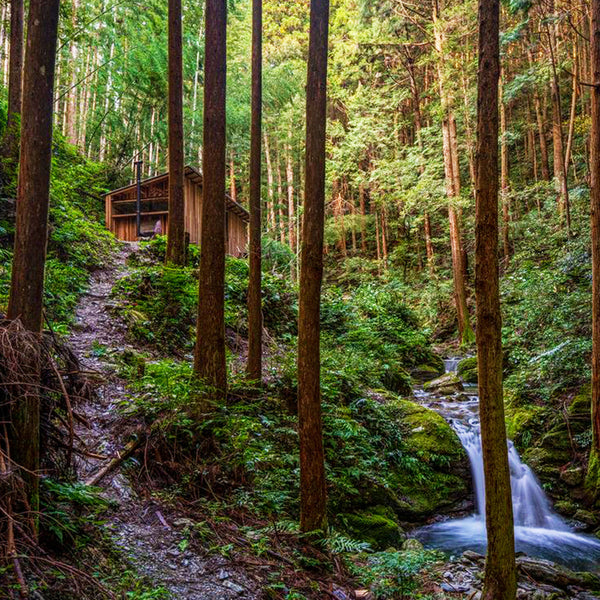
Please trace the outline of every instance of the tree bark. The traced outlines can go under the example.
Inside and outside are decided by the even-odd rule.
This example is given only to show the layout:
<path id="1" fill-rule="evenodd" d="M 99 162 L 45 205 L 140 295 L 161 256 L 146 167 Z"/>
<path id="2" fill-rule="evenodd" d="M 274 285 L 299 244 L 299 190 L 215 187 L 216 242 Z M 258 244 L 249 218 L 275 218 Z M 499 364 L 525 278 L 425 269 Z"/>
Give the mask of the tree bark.
<path id="1" fill-rule="evenodd" d="M 22 80 L 24 49 L 23 45 L 24 33 L 24 0 L 12 0 L 10 6 L 10 48 L 8 82 L 8 106 L 6 131 L 2 146 L 2 158 L 13 159 L 15 166 L 18 161 L 19 119 L 21 113 L 22 95 Z"/>
<path id="2" fill-rule="evenodd" d="M 567 141 L 565 153 L 565 173 L 568 173 L 572 152 L 574 136 L 576 113 L 577 115 L 577 102 L 579 94 L 579 76 L 578 65 L 577 46 L 576 42 L 573 46 L 573 68 L 571 105 L 570 112 Z"/>
<path id="3" fill-rule="evenodd" d="M 365 195 L 365 191 L 364 184 L 361 182 L 359 185 L 359 203 L 361 218 L 361 248 L 364 252 L 367 250 L 366 227 L 366 216 Z"/>
<path id="4" fill-rule="evenodd" d="M 298 332 L 298 407 L 300 444 L 301 506 L 300 528 L 302 532 L 326 531 L 326 488 L 322 431 L 320 380 L 320 302 L 323 269 L 324 212 L 325 196 L 325 151 L 326 131 L 329 0 L 311 0 L 306 116 L 305 208 L 303 225 Z"/>
<path id="5" fill-rule="evenodd" d="M 205 67 L 203 147 L 211 150 L 203 152 L 203 190 L 200 268 L 199 277 L 199 298 L 194 369 L 199 378 L 211 385 L 220 393 L 225 394 L 227 382 L 225 342 L 224 298 L 225 260 L 225 196 L 226 174 L 226 40 L 227 0 L 206 0 Z"/>
<path id="6" fill-rule="evenodd" d="M 590 140 L 591 208 L 592 283 L 592 395 L 591 410 L 593 439 L 588 471 L 587 487 L 590 494 L 596 501 L 600 494 L 600 86 L 597 85 L 600 80 L 600 0 L 591 0 L 591 70 L 592 82 L 597 83 L 591 90 L 591 110 L 592 124 Z"/>
<path id="7" fill-rule="evenodd" d="M 44 274 L 47 244 L 53 113 L 55 61 L 60 0 L 30 0 L 27 49 L 23 75 L 23 92 L 20 163 L 14 252 L 8 312 L 8 319 L 20 319 L 26 330 L 36 333 L 42 332 L 43 312 Z M 23 476 L 33 511 L 38 508 L 39 434 L 39 395 L 25 394 L 12 412 L 12 459 L 24 469 Z M 37 349 L 33 349 L 31 365 L 37 365 Z"/>
<path id="8" fill-rule="evenodd" d="M 270 148 L 268 133 L 265 130 L 264 135 L 265 155 L 267 170 L 268 199 L 267 203 L 268 229 L 274 234 L 276 230 L 276 218 L 274 206 L 275 206 L 274 197 L 274 179 L 272 162 Z"/>
<path id="9" fill-rule="evenodd" d="M 237 202 L 237 189 L 235 173 L 235 156 L 233 148 L 230 153 L 230 194 L 232 199 Z"/>
<path id="10" fill-rule="evenodd" d="M 290 127 L 288 138 L 289 141 L 287 145 L 286 152 L 287 157 L 286 164 L 287 189 L 288 199 L 288 233 L 290 246 L 295 253 L 296 249 L 295 215 L 294 188 L 294 180 L 291 137 L 292 139 L 292 131 Z"/>
<path id="11" fill-rule="evenodd" d="M 459 199 L 461 186 L 457 148 L 456 123 L 451 108 L 451 100 L 446 90 L 443 58 L 444 54 L 444 35 L 439 18 L 439 7 L 437 0 L 433 4 L 434 39 L 437 56 L 437 65 L 440 95 L 443 113 L 442 122 L 443 145 L 446 191 L 449 202 L 449 214 L 450 238 L 455 302 L 457 313 L 459 335 L 461 345 L 467 345 L 473 342 L 474 336 L 467 304 L 466 280 L 465 276 L 466 268 L 460 228 L 460 218 L 457 210 L 454 205 L 455 199 Z"/>
<path id="12" fill-rule="evenodd" d="M 432 241 L 431 224 L 430 216 L 428 212 L 425 212 L 424 219 L 424 228 L 426 248 L 427 260 L 429 271 L 431 276 L 434 276 L 435 272 L 435 257 L 433 245 Z"/>
<path id="13" fill-rule="evenodd" d="M 279 227 L 280 242 L 285 245 L 286 239 L 286 235 L 283 194 L 283 184 L 281 172 L 281 157 L 279 147 L 277 144 L 277 154 L 276 158 L 277 174 L 277 193 L 278 203 Z"/>
<path id="14" fill-rule="evenodd" d="M 567 173 L 565 169 L 565 155 L 562 125 L 562 117 L 561 102 L 559 80 L 556 61 L 557 61 L 556 50 L 557 48 L 555 31 L 547 24 L 552 71 L 551 84 L 552 118 L 553 152 L 554 177 L 559 198 L 560 211 L 564 213 L 565 223 L 568 231 L 570 232 L 570 205 L 568 188 Z"/>
<path id="15" fill-rule="evenodd" d="M 510 191 L 509 168 L 509 153 L 507 139 L 507 113 L 506 106 L 503 99 L 503 93 L 504 73 L 502 67 L 501 70 L 499 92 L 501 132 L 501 195 L 503 218 L 503 226 L 502 230 L 504 259 L 507 266 L 511 256 L 510 233 L 510 202 L 509 195 Z"/>
<path id="16" fill-rule="evenodd" d="M 76 40 L 72 40 L 70 46 L 69 55 L 70 53 L 70 63 L 69 68 L 70 76 L 69 89 L 65 99 L 66 115 L 66 136 L 69 143 L 75 145 L 77 144 L 77 89 L 77 69 L 78 49 Z M 78 4 L 78 0 L 72 0 L 72 25 L 73 31 L 76 31 Z"/>
<path id="17" fill-rule="evenodd" d="M 500 69 L 499 46 L 499 29 L 500 7 L 499 0 L 479 0 L 479 44 L 476 209 L 476 270 L 477 342 L 481 432 L 486 494 L 486 521 L 488 545 L 482 599 L 487 600 L 514 600 L 516 596 L 516 573 L 511 489 L 504 415 L 502 376 L 501 318 L 499 287 L 498 246 L 498 88 Z"/>
<path id="18" fill-rule="evenodd" d="M 261 150 L 262 124 L 262 0 L 253 0 L 252 45 L 252 113 L 251 136 L 250 179 L 249 271 L 248 306 L 248 320 L 249 336 L 247 372 L 248 379 L 260 383 L 262 378 L 262 333 L 263 323 L 261 293 Z"/>
<path id="19" fill-rule="evenodd" d="M 182 49 L 182 5 L 181 0 L 169 0 L 168 8 L 169 66 L 168 78 L 169 110 L 168 114 L 169 128 L 169 211 L 168 234 L 166 257 L 166 263 L 181 266 L 185 265 L 186 259 L 185 227 L 184 184 L 184 138 L 183 115 L 183 72 Z"/>

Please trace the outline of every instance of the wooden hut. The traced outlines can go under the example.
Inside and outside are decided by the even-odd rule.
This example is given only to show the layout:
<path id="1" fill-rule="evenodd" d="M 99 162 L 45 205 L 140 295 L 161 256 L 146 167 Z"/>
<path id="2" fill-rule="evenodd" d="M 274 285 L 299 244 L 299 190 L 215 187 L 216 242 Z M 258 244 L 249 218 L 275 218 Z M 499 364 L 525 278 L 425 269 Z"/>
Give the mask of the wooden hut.
<path id="1" fill-rule="evenodd" d="M 137 218 L 137 181 L 129 185 L 110 192 L 105 196 L 106 226 L 119 239 L 125 241 L 136 241 L 138 237 Z M 168 172 L 140 182 L 140 230 L 142 238 L 153 234 L 159 221 L 162 233 L 168 232 Z M 202 185 L 202 174 L 188 165 L 185 169 L 184 188 L 185 214 L 185 230 L 189 234 L 191 243 L 199 243 L 201 227 Z M 248 229 L 249 213 L 240 205 L 226 195 L 226 252 L 233 256 L 241 256 L 246 252 L 248 241 Z"/>

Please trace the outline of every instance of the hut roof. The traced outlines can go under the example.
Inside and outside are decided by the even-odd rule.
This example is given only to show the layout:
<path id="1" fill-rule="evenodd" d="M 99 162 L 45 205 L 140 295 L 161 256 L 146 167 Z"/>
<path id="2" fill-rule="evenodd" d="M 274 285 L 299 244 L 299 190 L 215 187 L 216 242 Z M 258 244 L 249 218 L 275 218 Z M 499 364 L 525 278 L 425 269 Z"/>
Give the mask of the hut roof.
<path id="1" fill-rule="evenodd" d="M 226 209 L 236 214 L 243 220 L 249 222 L 249 213 L 244 207 L 235 201 L 227 194 L 225 194 Z M 197 185 L 202 185 L 203 177 L 199 170 L 189 165 L 185 167 L 184 176 Z M 138 182 L 133 183 L 111 191 L 104 195 L 104 197 L 110 196 L 136 188 Z M 163 173 L 141 181 L 141 185 L 145 185 L 157 182 L 168 177 L 168 172 Z"/>

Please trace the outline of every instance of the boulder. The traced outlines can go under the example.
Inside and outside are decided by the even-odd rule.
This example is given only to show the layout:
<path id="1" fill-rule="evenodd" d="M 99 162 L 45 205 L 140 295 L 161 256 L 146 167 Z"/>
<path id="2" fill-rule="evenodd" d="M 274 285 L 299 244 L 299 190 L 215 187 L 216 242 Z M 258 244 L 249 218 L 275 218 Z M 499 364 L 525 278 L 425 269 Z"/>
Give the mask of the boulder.
<path id="1" fill-rule="evenodd" d="M 464 359 L 460 361 L 457 368 L 457 372 L 464 382 L 472 384 L 476 384 L 478 381 L 478 366 L 476 357 L 470 357 Z"/>
<path id="2" fill-rule="evenodd" d="M 569 468 L 562 471 L 560 475 L 560 479 L 570 487 L 575 487 L 580 485 L 583 483 L 585 474 L 581 467 L 576 467 L 574 468 Z"/>
<path id="3" fill-rule="evenodd" d="M 451 372 L 434 380 L 424 383 L 424 390 L 441 395 L 448 395 L 464 391 L 463 385 L 459 377 Z"/>
<path id="4" fill-rule="evenodd" d="M 597 526 L 600 522 L 598 515 L 592 512 L 582 509 L 578 509 L 573 516 L 573 519 L 589 526 Z"/>
<path id="5" fill-rule="evenodd" d="M 437 378 L 445 373 L 445 368 L 443 360 L 435 354 L 432 354 L 428 360 L 416 366 L 411 372 L 413 379 L 418 382 L 423 383 Z"/>
<path id="6" fill-rule="evenodd" d="M 400 425 L 407 448 L 430 468 L 430 473 L 425 477 L 417 479 L 399 471 L 395 490 L 399 500 L 396 511 L 401 518 L 411 522 L 422 521 L 435 513 L 452 511 L 469 497 L 471 492 L 471 472 L 467 456 L 458 437 L 446 421 L 438 413 L 423 406 L 409 401 L 400 401 L 399 406 L 403 415 Z"/>
<path id="7" fill-rule="evenodd" d="M 385 365 L 385 369 L 381 377 L 381 382 L 385 389 L 403 396 L 410 396 L 412 393 L 412 380 L 410 374 L 399 364 L 393 364 L 389 365 Z"/>
<path id="8" fill-rule="evenodd" d="M 561 500 L 554 503 L 554 507 L 555 511 L 564 516 L 571 517 L 574 515 L 577 510 L 577 505 L 569 500 Z"/>
<path id="9" fill-rule="evenodd" d="M 369 511 L 365 511 L 353 514 L 340 514 L 339 518 L 345 530 L 354 538 L 369 543 L 372 549 L 377 550 L 383 550 L 390 547 L 400 548 L 406 536 L 402 529 L 396 521 L 393 512 L 389 509 L 385 507 L 374 507 Z"/>
<path id="10" fill-rule="evenodd" d="M 418 540 L 414 538 L 406 539 L 402 546 L 402 551 L 412 551 L 419 552 L 424 550 L 422 543 Z"/>
<path id="11" fill-rule="evenodd" d="M 520 575 L 532 580 L 557 587 L 561 589 L 566 589 L 570 586 L 578 586 L 590 590 L 596 590 L 600 589 L 600 578 L 592 573 L 580 572 L 574 572 L 566 568 L 546 560 L 533 558 L 526 556 L 521 556 L 516 559 L 518 571 Z"/>

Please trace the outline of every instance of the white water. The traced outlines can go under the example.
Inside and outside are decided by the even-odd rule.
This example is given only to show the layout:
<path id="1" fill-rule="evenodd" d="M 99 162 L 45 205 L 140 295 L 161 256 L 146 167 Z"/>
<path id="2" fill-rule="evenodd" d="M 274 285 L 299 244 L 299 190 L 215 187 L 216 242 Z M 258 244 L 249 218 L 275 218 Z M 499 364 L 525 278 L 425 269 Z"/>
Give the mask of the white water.
<path id="1" fill-rule="evenodd" d="M 508 441 L 513 510 L 515 522 L 515 535 L 516 549 L 532 556 L 548 559 L 578 569 L 600 570 L 600 540 L 574 533 L 571 527 L 553 511 L 549 500 L 531 469 L 522 462 L 512 442 Z M 443 522 L 419 530 L 418 537 L 428 546 L 456 553 L 469 549 L 484 552 L 486 544 L 485 517 L 485 487 L 478 410 L 478 396 L 468 392 L 468 401 L 452 397 L 437 399 L 422 390 L 415 390 L 415 394 L 423 404 L 440 413 L 451 425 L 460 439 L 470 460 L 476 504 L 476 513 L 470 517 Z M 459 359 L 446 360 L 446 372 L 455 370 Z"/>

